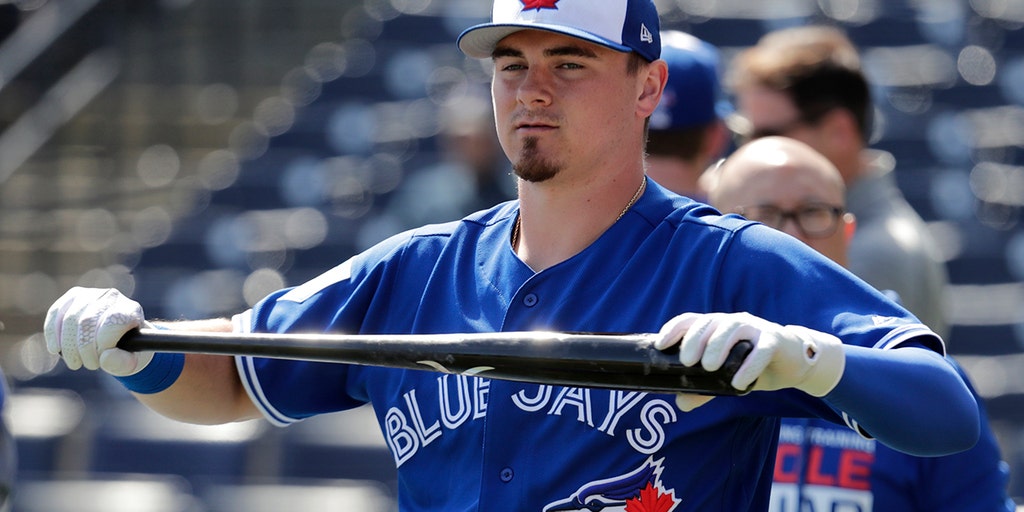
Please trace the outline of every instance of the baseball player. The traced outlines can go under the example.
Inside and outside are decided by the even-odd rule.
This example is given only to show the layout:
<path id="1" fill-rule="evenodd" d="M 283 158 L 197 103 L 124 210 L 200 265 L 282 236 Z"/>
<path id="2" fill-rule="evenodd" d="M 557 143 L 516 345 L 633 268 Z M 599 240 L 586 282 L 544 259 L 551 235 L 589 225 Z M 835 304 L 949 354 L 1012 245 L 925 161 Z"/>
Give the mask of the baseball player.
<path id="1" fill-rule="evenodd" d="M 731 382 L 738 389 L 759 390 L 738 398 L 673 395 L 518 383 L 422 371 L 262 358 L 125 352 L 115 346 L 122 333 L 147 322 L 140 305 L 114 290 L 72 289 L 53 304 L 43 325 L 47 347 L 71 368 L 101 369 L 116 376 L 142 403 L 167 416 L 190 422 L 217 423 L 262 417 L 279 426 L 371 402 L 398 469 L 399 505 L 402 510 L 567 511 L 690 510 L 730 512 L 767 509 L 779 414 L 797 411 L 840 421 L 845 416 L 859 431 L 907 452 L 937 455 L 969 449 L 978 438 L 978 407 L 962 380 L 942 356 L 943 342 L 902 308 L 791 237 L 671 193 L 643 175 L 644 125 L 658 104 L 667 76 L 661 50 L 658 15 L 652 0 L 494 0 L 492 22 L 468 28 L 458 40 L 464 54 L 493 60 L 492 92 L 498 137 L 517 177 L 519 198 L 448 224 L 427 226 L 394 236 L 304 284 L 272 293 L 252 308 L 229 319 L 157 324 L 165 328 L 249 332 L 443 333 L 538 330 L 657 333 L 657 348 L 678 347 L 681 363 L 718 370 L 732 345 L 747 339 L 756 345 Z"/>
<path id="2" fill-rule="evenodd" d="M 812 418 L 785 418 L 782 422 L 769 510 L 773 512 L 810 512 L 844 510 L 871 512 L 1013 512 L 1016 506 L 1007 495 L 1008 467 L 1001 459 L 998 444 L 982 410 L 981 438 L 970 450 L 942 457 L 915 457 L 890 448 L 838 424 Z M 849 244 L 857 224 L 853 215 L 845 211 L 845 185 L 836 167 L 826 158 L 802 142 L 783 137 L 768 137 L 747 143 L 713 171 L 709 196 L 711 204 L 722 211 L 740 213 L 790 234 L 836 262 L 845 265 Z"/>

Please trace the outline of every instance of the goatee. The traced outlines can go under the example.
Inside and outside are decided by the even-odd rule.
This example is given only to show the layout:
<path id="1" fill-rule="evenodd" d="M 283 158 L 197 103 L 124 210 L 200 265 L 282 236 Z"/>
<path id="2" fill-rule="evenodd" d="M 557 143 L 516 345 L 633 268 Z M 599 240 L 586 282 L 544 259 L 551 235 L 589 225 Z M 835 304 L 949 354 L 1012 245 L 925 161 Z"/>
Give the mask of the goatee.
<path id="1" fill-rule="evenodd" d="M 558 164 L 544 159 L 540 157 L 538 149 L 538 139 L 535 137 L 528 137 L 524 139 L 518 162 L 514 163 L 512 169 L 516 176 L 526 181 L 533 182 L 542 182 L 550 179 L 557 175 L 561 168 Z"/>

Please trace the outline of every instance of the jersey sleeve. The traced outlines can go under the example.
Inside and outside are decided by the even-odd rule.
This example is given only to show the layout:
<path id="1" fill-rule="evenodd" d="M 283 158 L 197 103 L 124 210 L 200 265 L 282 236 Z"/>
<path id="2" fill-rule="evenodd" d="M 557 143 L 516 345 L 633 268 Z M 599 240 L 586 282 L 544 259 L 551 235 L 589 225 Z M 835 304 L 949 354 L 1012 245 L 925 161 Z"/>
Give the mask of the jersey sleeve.
<path id="1" fill-rule="evenodd" d="M 952 359 L 947 358 L 964 380 L 979 403 L 981 426 L 979 441 L 969 450 L 942 457 L 914 457 L 886 448 L 878 450 L 874 469 L 876 493 L 875 510 L 879 512 L 895 512 L 908 509 L 886 505 L 890 503 L 912 503 L 915 509 L 939 512 L 1012 512 L 1017 508 L 1006 492 L 1009 476 L 1009 467 L 1002 459 L 997 441 L 989 423 L 983 404 L 964 372 Z M 915 476 L 908 481 L 908 474 Z"/>
<path id="2" fill-rule="evenodd" d="M 906 345 L 918 345 L 945 355 L 944 342 L 908 310 L 848 271 L 791 236 L 759 224 L 750 224 L 737 230 L 735 239 L 724 249 L 727 253 L 720 271 L 719 302 L 722 309 L 748 312 L 782 325 L 798 325 L 834 334 L 846 344 L 885 349 Z"/>
<path id="3" fill-rule="evenodd" d="M 726 257 L 719 275 L 720 309 L 748 312 L 782 325 L 799 325 L 835 335 L 846 345 L 846 369 L 838 385 L 823 399 L 853 428 L 909 453 L 937 455 L 960 451 L 977 440 L 977 404 L 956 372 L 945 360 L 942 340 L 908 311 L 845 270 L 793 238 L 757 224 L 750 224 L 736 231 L 735 241 L 722 250 L 733 253 Z M 894 422 L 895 410 L 909 412 Z M 920 431 L 921 425 L 942 426 Z"/>
<path id="4" fill-rule="evenodd" d="M 372 298 L 387 286 L 386 269 L 403 249 L 407 237 L 397 236 L 333 268 L 304 284 L 272 293 L 249 310 L 234 317 L 234 329 L 239 332 L 300 333 L 362 333 L 364 320 L 373 307 Z M 349 384 L 353 366 L 345 364 L 238 356 L 235 362 L 243 384 L 251 399 L 271 423 L 281 426 L 318 414 L 354 408 L 366 402 L 357 393 L 353 393 Z"/>

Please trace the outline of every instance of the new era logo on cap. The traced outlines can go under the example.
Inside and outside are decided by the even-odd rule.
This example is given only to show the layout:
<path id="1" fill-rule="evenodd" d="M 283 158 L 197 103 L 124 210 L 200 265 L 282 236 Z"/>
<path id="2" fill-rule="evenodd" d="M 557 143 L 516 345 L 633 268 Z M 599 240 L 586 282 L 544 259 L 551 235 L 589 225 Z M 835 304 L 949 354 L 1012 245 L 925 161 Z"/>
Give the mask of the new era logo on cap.
<path id="1" fill-rule="evenodd" d="M 641 24 L 640 40 L 644 42 L 650 43 L 654 43 L 654 38 L 652 34 L 645 25 Z"/>
<path id="2" fill-rule="evenodd" d="M 564 34 L 590 41 L 620 51 L 634 51 L 651 62 L 660 56 L 661 47 L 659 18 L 653 0 L 494 0 L 491 22 L 469 28 L 460 35 L 458 45 L 465 54 L 478 58 L 489 58 L 498 41 L 515 32 L 525 29 L 545 30 Z"/>

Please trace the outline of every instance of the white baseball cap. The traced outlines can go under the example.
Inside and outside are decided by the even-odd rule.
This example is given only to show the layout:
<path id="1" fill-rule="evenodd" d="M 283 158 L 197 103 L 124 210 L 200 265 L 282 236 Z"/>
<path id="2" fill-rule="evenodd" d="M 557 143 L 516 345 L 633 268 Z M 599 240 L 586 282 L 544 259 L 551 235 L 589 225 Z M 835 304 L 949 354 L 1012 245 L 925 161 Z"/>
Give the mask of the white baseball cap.
<path id="1" fill-rule="evenodd" d="M 525 29 L 544 30 L 569 35 L 624 52 L 634 51 L 649 61 L 659 59 L 661 51 L 660 26 L 657 10 L 652 0 L 494 0 L 491 22 L 470 27 L 458 37 L 458 46 L 466 55 L 477 58 L 489 58 L 498 42 L 510 34 Z"/>

